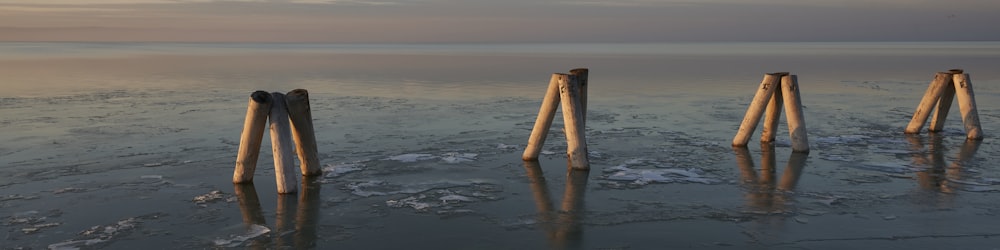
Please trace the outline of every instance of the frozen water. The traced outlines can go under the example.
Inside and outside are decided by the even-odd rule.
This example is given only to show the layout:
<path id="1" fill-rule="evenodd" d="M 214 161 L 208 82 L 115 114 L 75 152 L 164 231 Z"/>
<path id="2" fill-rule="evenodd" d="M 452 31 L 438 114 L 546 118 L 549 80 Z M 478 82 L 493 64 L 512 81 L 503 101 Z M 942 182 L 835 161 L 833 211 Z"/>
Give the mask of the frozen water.
<path id="1" fill-rule="evenodd" d="M 429 160 L 437 158 L 436 156 L 430 154 L 414 153 L 409 153 L 411 154 L 406 154 L 398 155 L 387 158 L 385 159 L 388 160 L 392 160 L 402 162 L 413 162 Z"/>
<path id="2" fill-rule="evenodd" d="M 111 224 L 94 226 L 79 233 L 77 238 L 49 245 L 48 249 L 70 249 L 91 248 L 100 248 L 95 245 L 107 242 L 122 235 L 130 233 L 138 228 L 144 219 L 154 219 L 159 218 L 161 214 L 151 214 L 142 216 L 124 219 Z"/>
<path id="3" fill-rule="evenodd" d="M 612 172 L 605 179 L 616 181 L 631 181 L 635 184 L 639 185 L 643 185 L 651 183 L 670 183 L 674 182 L 691 183 L 714 184 L 722 183 L 722 180 L 701 176 L 705 173 L 699 169 L 691 168 L 687 169 L 669 168 L 647 169 L 638 169 L 628 168 L 625 164 L 605 169 L 605 172 Z M 627 162 L 641 162 L 639 161 L 631 160 Z"/>
<path id="4" fill-rule="evenodd" d="M 322 171 L 327 174 L 324 176 L 327 178 L 339 177 L 338 176 L 349 173 L 359 171 L 364 169 L 365 164 L 356 162 L 354 163 L 328 164 Z"/>
<path id="5" fill-rule="evenodd" d="M 438 199 L 443 203 L 466 202 L 471 202 L 475 201 L 475 199 L 470 197 L 459 195 L 452 194 L 450 195 L 446 195 L 439 198 Z"/>
<path id="6" fill-rule="evenodd" d="M 143 175 L 139 177 L 141 178 L 139 179 L 147 179 L 160 180 L 164 177 L 161 175 Z"/>
<path id="7" fill-rule="evenodd" d="M 214 190 L 206 194 L 200 195 L 197 196 L 193 198 L 193 200 L 196 204 L 203 205 L 206 203 L 213 202 L 220 200 L 227 200 L 225 194 L 218 190 Z"/>
<path id="8" fill-rule="evenodd" d="M 241 245 L 248 240 L 252 239 L 271 232 L 271 230 L 265 226 L 261 225 L 253 224 L 248 226 L 244 233 L 236 235 L 232 235 L 225 239 L 215 239 L 213 242 L 215 246 L 222 247 L 237 247 Z"/>
<path id="9" fill-rule="evenodd" d="M 497 149 L 504 150 L 516 150 L 519 148 L 518 145 L 510 145 L 502 143 L 500 143 L 497 145 Z"/>
<path id="10" fill-rule="evenodd" d="M 470 153 L 464 153 L 450 152 L 442 155 L 441 158 L 444 162 L 452 164 L 466 162 L 470 162 L 475 160 L 478 154 Z"/>

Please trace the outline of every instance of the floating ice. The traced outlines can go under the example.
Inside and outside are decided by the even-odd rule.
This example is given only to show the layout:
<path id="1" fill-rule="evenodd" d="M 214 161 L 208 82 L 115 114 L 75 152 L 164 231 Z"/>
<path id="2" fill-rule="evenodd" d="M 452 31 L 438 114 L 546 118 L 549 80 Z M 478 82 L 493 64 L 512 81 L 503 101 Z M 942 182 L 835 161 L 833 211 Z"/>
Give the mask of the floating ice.
<path id="1" fill-rule="evenodd" d="M 470 162 L 475 160 L 478 154 L 470 153 L 464 153 L 450 152 L 442 155 L 441 158 L 444 162 L 452 164 L 464 162 Z"/>
<path id="2" fill-rule="evenodd" d="M 112 224 L 95 226 L 83 231 L 78 234 L 79 238 L 49 245 L 48 249 L 79 249 L 84 247 L 89 248 L 100 248 L 94 246 L 111 240 L 124 234 L 130 233 L 139 227 L 143 219 L 158 218 L 162 214 L 153 214 L 125 219 Z"/>
<path id="3" fill-rule="evenodd" d="M 337 177 L 344 174 L 358 171 L 363 170 L 365 166 L 363 163 L 358 163 L 357 162 L 353 163 L 329 164 L 322 171 L 327 174 L 324 177 L 329 178 Z"/>
<path id="4" fill-rule="evenodd" d="M 21 229 L 22 233 L 27 234 L 35 233 L 39 231 L 43 228 L 53 227 L 61 225 L 61 223 L 55 222 L 51 223 L 45 223 L 32 225 L 31 227 L 26 227 Z"/>
<path id="5" fill-rule="evenodd" d="M 499 143 L 497 147 L 497 149 L 506 150 L 516 150 L 518 149 L 518 145 L 510 145 L 502 143 Z"/>
<path id="6" fill-rule="evenodd" d="M 434 159 L 438 157 L 435 156 L 430 154 L 411 153 L 409 154 L 405 154 L 394 156 L 385 159 L 388 160 L 392 160 L 402 162 L 414 162 Z"/>
<path id="7" fill-rule="evenodd" d="M 215 239 L 213 242 L 215 246 L 224 247 L 237 247 L 241 245 L 248 240 L 252 239 L 271 232 L 271 230 L 265 226 L 261 225 L 253 224 L 254 225 L 249 225 L 245 232 L 241 234 L 237 235 L 232 235 L 227 239 Z"/>
<path id="8" fill-rule="evenodd" d="M 69 188 L 64 188 L 56 190 L 53 191 L 53 194 L 59 194 L 71 192 L 82 192 L 87 190 L 83 188 L 67 187 Z"/>
<path id="9" fill-rule="evenodd" d="M 161 175 L 143 175 L 139 177 L 141 178 L 139 179 L 147 179 L 158 180 L 162 180 L 163 178 L 163 176 Z"/>
<path id="10" fill-rule="evenodd" d="M 475 201 L 475 199 L 470 197 L 459 195 L 452 194 L 450 195 L 446 195 L 439 198 L 438 199 L 443 203 L 466 202 L 471 202 Z"/>
<path id="11" fill-rule="evenodd" d="M 961 188 L 961 190 L 971 192 L 995 192 L 1000 191 L 1000 189 L 994 188 L 995 187 L 983 186 L 965 186 Z"/>
<path id="12" fill-rule="evenodd" d="M 552 155 L 557 154 L 553 151 L 544 150 L 540 152 L 542 155 Z"/>
<path id="13" fill-rule="evenodd" d="M 718 179 L 703 177 L 703 171 L 694 168 L 684 169 L 671 168 L 653 169 L 634 169 L 626 167 L 626 165 L 619 165 L 605 170 L 605 172 L 614 172 L 605 179 L 617 181 L 632 181 L 634 184 L 643 185 L 651 183 L 670 183 L 674 182 L 689 183 L 716 184 L 723 183 Z"/>
<path id="14" fill-rule="evenodd" d="M 218 190 L 214 190 L 206 194 L 200 195 L 197 196 L 193 198 L 193 200 L 196 204 L 203 205 L 206 203 L 225 199 L 225 194 Z"/>
<path id="15" fill-rule="evenodd" d="M 390 207 L 396 208 L 409 207 L 422 211 L 427 209 L 433 206 L 432 204 L 425 202 L 418 201 L 422 198 L 426 198 L 427 197 L 422 195 L 420 196 L 413 196 L 398 200 L 390 200 L 386 201 L 386 205 Z"/>

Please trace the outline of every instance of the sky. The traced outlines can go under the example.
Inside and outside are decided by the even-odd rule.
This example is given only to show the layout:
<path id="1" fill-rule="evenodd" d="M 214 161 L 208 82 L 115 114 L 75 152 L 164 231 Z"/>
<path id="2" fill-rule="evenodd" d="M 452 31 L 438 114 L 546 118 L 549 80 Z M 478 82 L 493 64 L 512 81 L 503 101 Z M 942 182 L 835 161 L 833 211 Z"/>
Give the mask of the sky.
<path id="1" fill-rule="evenodd" d="M 1000 41 L 1000 1 L 994 0 L 607 0 L 223 0 L 0 0 L 0 41 L 142 41 L 165 42 L 291 42 L 314 43 L 477 43 L 542 42 L 731 42 L 757 41 L 790 42 L 813 41 Z"/>

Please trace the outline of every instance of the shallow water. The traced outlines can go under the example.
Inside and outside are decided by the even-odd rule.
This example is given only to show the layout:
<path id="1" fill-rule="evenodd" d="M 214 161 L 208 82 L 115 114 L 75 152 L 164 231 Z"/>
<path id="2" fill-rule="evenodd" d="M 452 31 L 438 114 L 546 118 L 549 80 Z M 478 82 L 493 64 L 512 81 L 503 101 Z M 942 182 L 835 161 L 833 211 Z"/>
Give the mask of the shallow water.
<path id="1" fill-rule="evenodd" d="M 1000 43 L 865 44 L 574 45 L 551 53 L 554 45 L 402 46 L 234 45 L 108 44 L 48 44 L 0 61 L 0 76 L 6 91 L 0 97 L 0 215 L 5 233 L 3 247 L 128 249 L 143 246 L 171 246 L 175 248 L 250 247 L 511 249 L 516 248 L 919 248 L 990 247 L 1000 231 L 994 222 L 1000 197 L 1000 170 L 994 163 L 1000 152 L 991 132 L 1000 125 L 998 74 Z M 324 177 L 305 180 L 297 195 L 276 195 L 269 145 L 263 145 L 254 186 L 230 184 L 248 94 L 254 90 L 287 91 L 296 88 L 309 89 Z M 561 119 L 556 119 L 538 164 L 519 160 L 550 74 L 584 66 L 591 69 L 587 135 L 592 171 L 567 173 Z M 812 153 L 792 154 L 783 122 L 776 143 L 733 150 L 729 144 L 764 72 L 789 71 L 798 75 Z M 960 67 L 972 75 L 985 141 L 965 141 L 956 104 L 943 133 L 908 136 L 901 133 L 935 72 Z M 0 44 L 7 51 L 26 44 Z"/>

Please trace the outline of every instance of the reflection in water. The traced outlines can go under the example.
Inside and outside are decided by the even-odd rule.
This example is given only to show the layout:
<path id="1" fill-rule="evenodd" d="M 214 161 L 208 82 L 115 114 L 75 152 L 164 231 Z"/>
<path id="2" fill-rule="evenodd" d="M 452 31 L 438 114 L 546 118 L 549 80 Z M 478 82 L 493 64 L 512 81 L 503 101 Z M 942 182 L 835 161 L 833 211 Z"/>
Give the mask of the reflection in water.
<path id="1" fill-rule="evenodd" d="M 319 218 L 320 197 L 320 185 L 315 178 L 306 177 L 302 182 L 298 199 L 292 194 L 277 195 L 276 218 L 274 228 L 268 237 L 258 237 L 247 244 L 252 248 L 282 248 L 286 247 L 303 248 L 315 248 L 317 236 L 316 229 Z M 234 184 L 235 192 L 239 201 L 240 208 L 244 223 L 248 228 L 252 225 L 266 225 L 257 193 L 252 183 Z M 268 247 L 272 240 L 277 247 Z"/>
<path id="2" fill-rule="evenodd" d="M 545 233 L 553 248 L 558 249 L 579 249 L 583 234 L 581 222 L 584 211 L 584 195 L 589 176 L 589 171 L 569 170 L 566 177 L 565 188 L 560 209 L 554 212 L 553 203 L 549 194 L 547 184 L 538 161 L 524 161 L 538 213 L 539 225 Z"/>
<path id="3" fill-rule="evenodd" d="M 963 167 L 970 161 L 978 150 L 981 143 L 979 140 L 966 140 L 961 147 L 955 161 L 949 167 L 946 161 L 945 154 L 946 149 L 943 145 L 943 136 L 932 133 L 928 135 L 929 143 L 925 143 L 925 138 L 919 135 L 907 135 L 907 139 L 910 144 L 910 151 L 915 153 L 911 153 L 912 162 L 914 166 L 925 168 L 927 169 L 916 173 L 918 183 L 921 189 L 925 191 L 930 191 L 935 197 L 926 197 L 933 200 L 928 201 L 940 206 L 950 206 L 954 197 L 950 194 L 954 194 L 956 185 L 953 182 L 962 180 L 961 172 Z M 926 152 L 923 151 L 926 146 Z"/>
<path id="4" fill-rule="evenodd" d="M 754 169 L 754 163 L 747 147 L 733 147 L 736 158 L 737 164 L 741 172 L 742 184 L 747 190 L 746 196 L 748 205 L 753 212 L 766 214 L 775 213 L 783 213 L 791 210 L 785 207 L 791 201 L 786 192 L 793 191 L 796 186 L 808 158 L 808 153 L 792 153 L 783 172 L 780 182 L 775 181 L 776 164 L 774 147 L 774 143 L 762 143 L 762 154 L 760 176 Z"/>

